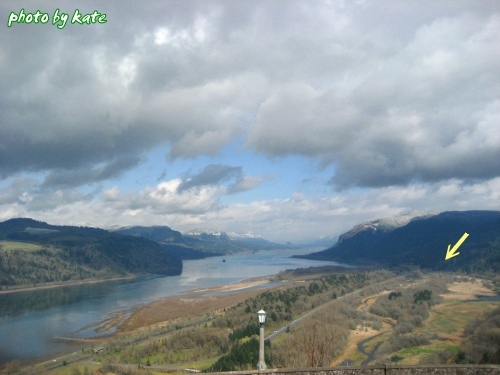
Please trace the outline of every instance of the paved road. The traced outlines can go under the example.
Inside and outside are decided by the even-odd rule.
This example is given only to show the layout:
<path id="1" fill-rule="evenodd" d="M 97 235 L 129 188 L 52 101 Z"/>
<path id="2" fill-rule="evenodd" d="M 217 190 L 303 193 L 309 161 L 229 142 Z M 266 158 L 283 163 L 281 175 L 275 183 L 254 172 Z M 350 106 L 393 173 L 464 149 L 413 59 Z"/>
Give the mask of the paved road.
<path id="1" fill-rule="evenodd" d="M 270 340 L 279 336 L 287 331 L 287 327 L 291 327 L 299 323 L 303 319 L 310 316 L 315 313 L 319 310 L 326 307 L 335 302 L 349 296 L 360 293 L 361 289 L 359 289 L 354 291 L 327 302 L 324 304 L 310 311 L 305 314 L 282 327 L 265 337 L 266 340 Z M 383 280 L 376 284 L 387 282 L 389 280 Z"/>
<path id="2" fill-rule="evenodd" d="M 270 340 L 277 337 L 282 334 L 286 332 L 288 328 L 296 325 L 302 320 L 307 317 L 311 316 L 319 310 L 326 307 L 335 302 L 347 296 L 350 296 L 360 292 L 362 290 L 360 289 L 352 292 L 344 295 L 336 299 L 331 300 L 320 306 L 308 312 L 284 326 L 265 337 L 266 340 Z"/>

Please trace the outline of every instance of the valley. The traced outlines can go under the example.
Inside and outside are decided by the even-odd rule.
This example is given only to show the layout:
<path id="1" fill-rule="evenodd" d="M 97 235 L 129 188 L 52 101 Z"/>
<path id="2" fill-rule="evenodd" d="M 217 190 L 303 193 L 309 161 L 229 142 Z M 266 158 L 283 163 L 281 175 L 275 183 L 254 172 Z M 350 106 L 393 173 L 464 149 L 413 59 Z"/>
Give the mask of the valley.
<path id="1" fill-rule="evenodd" d="M 4 280 L 18 280 L 17 288 L 30 284 L 19 277 L 26 269 L 50 278 L 50 272 L 63 269 L 97 274 L 45 283 L 44 287 L 69 282 L 83 284 L 53 290 L 50 300 L 42 293 L 4 295 L 3 327 L 18 333 L 18 353 L 25 353 L 25 327 L 38 321 L 38 312 L 28 321 L 23 320 L 22 311 L 62 309 L 69 319 L 77 318 L 68 327 L 54 326 L 52 330 L 30 336 L 54 347 L 47 353 L 52 362 L 40 362 L 35 347 L 24 366 L 63 374 L 93 372 L 127 373 L 135 365 L 138 371 L 172 371 L 187 368 L 212 372 L 254 369 L 258 350 L 256 310 L 266 310 L 266 361 L 269 367 L 283 368 L 393 364 L 499 363 L 498 341 L 499 289 L 497 212 L 472 211 L 365 223 L 342 235 L 336 245 L 324 251 L 303 255 L 308 249 L 265 249 L 256 252 L 220 232 L 183 235 L 166 227 L 133 227 L 120 234 L 93 228 L 61 227 L 30 221 L 11 221 L 3 234 L 1 251 Z M 463 254 L 449 261 L 444 260 L 445 244 L 464 230 L 473 233 L 460 250 Z M 183 272 L 165 277 L 168 263 L 180 262 Z M 122 276 L 114 283 L 85 284 L 103 278 Z M 215 257 L 207 250 L 219 247 L 225 258 Z M 22 363 L 9 360 L 3 368 L 23 367 Z M 107 266 L 99 267 L 95 260 L 102 256 Z M 353 260 L 355 266 L 331 262 Z M 102 309 L 93 304 L 104 297 Z M 45 319 L 50 327 L 51 312 Z M 65 354 L 52 360 L 54 353 Z M 418 267 L 426 264 L 435 264 L 431 267 Z M 85 314 L 91 307 L 93 315 Z M 403 248 L 398 243 L 410 244 Z"/>
<path id="2" fill-rule="evenodd" d="M 437 354 L 447 350 L 449 357 L 456 356 L 460 349 L 463 332 L 468 323 L 480 316 L 482 312 L 492 310 L 500 305 L 498 295 L 490 289 L 485 287 L 480 279 L 472 281 L 454 282 L 447 285 L 447 292 L 441 295 L 445 299 L 442 303 L 432 307 L 429 312 L 429 317 L 422 326 L 415 330 L 418 334 L 427 336 L 431 338 L 428 344 L 416 347 L 398 350 L 390 353 L 390 361 L 409 365 L 441 363 Z M 397 325 L 396 321 L 390 318 L 383 318 L 381 328 L 377 330 L 359 325 L 350 334 L 348 344 L 341 356 L 332 361 L 331 366 L 346 365 L 367 365 L 376 363 L 375 356 L 377 348 L 388 339 L 388 335 L 392 333 Z M 380 293 L 364 298 L 361 305 L 356 308 L 360 311 L 369 311 L 369 307 L 379 298 L 389 295 L 388 290 Z M 498 296 L 496 301 L 478 301 L 476 296 Z"/>
<path id="3" fill-rule="evenodd" d="M 211 288 L 153 302 L 137 309 L 119 325 L 118 331 L 109 338 L 81 341 L 88 348 L 74 354 L 58 358 L 56 362 L 69 364 L 54 369 L 50 373 L 61 374 L 81 373 L 106 368 L 120 374 L 119 368 L 133 365 L 161 372 L 189 368 L 194 371 L 224 363 L 234 363 L 236 369 L 253 369 L 252 355 L 249 363 L 237 365 L 229 359 L 236 347 L 243 351 L 246 344 L 253 342 L 255 335 L 253 324 L 255 312 L 252 306 L 264 306 L 268 314 L 266 336 L 284 328 L 282 333 L 271 338 L 269 363 L 276 367 L 287 367 L 327 365 L 371 365 L 383 363 L 422 364 L 456 363 L 464 348 L 464 332 L 474 320 L 481 319 L 482 314 L 500 309 L 500 303 L 491 281 L 447 274 L 424 274 L 417 278 L 380 271 L 365 271 L 361 273 L 327 274 L 323 272 L 305 277 L 289 272 L 280 275 L 280 285 L 270 285 L 277 277 L 263 278 L 247 283 Z M 413 297 L 426 290 L 438 293 L 424 305 L 410 301 L 408 313 L 416 308 L 428 316 L 409 331 L 404 327 L 409 321 L 379 315 L 369 311 L 381 301 L 385 307 L 391 293 L 402 292 L 402 298 Z M 335 339 L 324 354 L 328 363 L 308 363 L 307 350 L 303 342 L 320 328 L 323 336 Z M 289 306 L 292 320 L 305 316 L 292 327 L 288 319 L 277 314 L 283 309 L 278 306 Z M 409 339 L 400 347 L 389 347 L 395 343 L 394 334 L 399 331 L 396 337 Z M 93 355 L 90 348 L 106 348 L 102 354 Z M 478 296 L 497 296 L 490 301 L 478 301 Z M 300 297 L 289 305 L 282 303 L 295 295 Z M 262 289 L 248 289 L 258 284 Z M 83 352 L 85 360 L 72 361 L 81 357 Z M 245 358 L 244 352 L 240 352 L 239 357 Z M 337 298 L 331 298 L 337 292 Z"/>

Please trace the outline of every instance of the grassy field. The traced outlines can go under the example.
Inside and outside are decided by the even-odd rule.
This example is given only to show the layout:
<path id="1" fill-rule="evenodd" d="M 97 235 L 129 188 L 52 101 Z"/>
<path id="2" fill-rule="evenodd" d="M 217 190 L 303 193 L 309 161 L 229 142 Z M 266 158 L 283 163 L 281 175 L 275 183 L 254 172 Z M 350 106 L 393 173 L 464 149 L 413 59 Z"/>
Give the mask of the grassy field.
<path id="1" fill-rule="evenodd" d="M 220 315 L 223 311 L 248 298 L 258 295 L 263 290 L 252 290 L 239 293 L 214 296 L 207 298 L 189 298 L 169 297 L 150 303 L 146 308 L 142 308 L 136 311 L 121 324 L 120 328 L 120 332 L 127 332 L 150 326 L 164 322 L 167 322 L 172 325 L 184 323 L 188 320 L 199 321 L 212 320 L 207 317 Z"/>
<path id="2" fill-rule="evenodd" d="M 24 251 L 32 252 L 33 251 L 41 250 L 43 247 L 40 245 L 30 243 L 11 241 L 0 241 L 0 250 L 7 251 L 19 250 Z"/>
<path id="3" fill-rule="evenodd" d="M 486 311 L 491 310 L 498 306 L 498 302 L 489 302 L 485 301 L 477 302 L 466 302 L 455 300 L 451 300 L 434 307 L 431 313 L 428 323 L 424 329 L 426 333 L 435 334 L 452 339 L 454 338 L 459 339 L 467 323 L 477 317 L 482 313 Z"/>
<path id="4" fill-rule="evenodd" d="M 424 324 L 424 326 L 415 330 L 416 333 L 435 338 L 430 341 L 430 344 L 412 348 L 408 348 L 392 353 L 392 356 L 403 357 L 398 363 L 411 364 L 417 364 L 422 357 L 440 351 L 447 350 L 455 355 L 460 351 L 459 346 L 462 340 L 462 334 L 467 324 L 478 317 L 483 313 L 499 306 L 499 302 L 478 301 L 474 302 L 466 302 L 469 300 L 473 300 L 477 294 L 492 294 L 478 282 L 470 282 L 468 283 L 456 283 L 450 287 L 450 293 L 445 296 L 445 301 L 441 304 L 435 306 L 431 309 L 429 317 Z"/>
<path id="5" fill-rule="evenodd" d="M 477 295 L 494 295 L 493 291 L 483 286 L 481 280 L 467 282 L 455 283 L 448 285 L 449 292 L 445 294 L 443 302 L 431 308 L 429 317 L 420 328 L 415 329 L 414 334 L 430 338 L 428 345 L 402 349 L 388 354 L 387 357 L 394 358 L 397 363 L 410 365 L 417 364 L 425 357 L 438 352 L 447 351 L 454 356 L 458 354 L 462 340 L 463 331 L 469 322 L 477 318 L 482 314 L 499 306 L 500 302 L 484 301 L 469 302 L 475 299 Z M 349 341 L 342 355 L 332 361 L 331 365 L 337 365 L 348 359 L 351 365 L 359 365 L 367 357 L 358 351 L 357 345 L 360 341 L 373 337 L 373 339 L 366 342 L 363 347 L 367 353 L 371 353 L 377 346 L 387 340 L 393 331 L 388 323 L 387 318 L 382 318 L 383 325 L 379 332 L 371 329 L 366 330 L 358 328 L 350 333 Z M 366 298 L 357 309 L 367 311 L 375 299 L 387 293 L 380 293 Z M 379 357 L 369 364 L 381 361 Z"/>
<path id="6" fill-rule="evenodd" d="M 458 346 L 440 342 L 435 341 L 428 345 L 403 349 L 392 354 L 393 357 L 402 358 L 396 362 L 398 363 L 410 365 L 414 365 L 418 364 L 421 358 L 428 355 L 433 354 L 439 351 L 447 350 L 454 355 L 457 355 L 460 350 Z"/>

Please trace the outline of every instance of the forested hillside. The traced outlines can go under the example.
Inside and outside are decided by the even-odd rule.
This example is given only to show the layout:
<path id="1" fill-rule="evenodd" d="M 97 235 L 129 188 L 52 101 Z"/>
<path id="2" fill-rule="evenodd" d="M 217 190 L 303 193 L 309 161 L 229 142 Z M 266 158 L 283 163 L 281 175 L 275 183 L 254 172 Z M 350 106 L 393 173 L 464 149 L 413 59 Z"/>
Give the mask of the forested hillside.
<path id="1" fill-rule="evenodd" d="M 435 215 L 415 218 L 404 225 L 391 230 L 381 230 L 374 226 L 366 225 L 362 229 L 350 231 L 340 237 L 336 245 L 323 251 L 303 256 L 303 258 L 329 260 L 352 263 L 368 263 L 391 267 L 403 265 L 417 265 L 423 268 L 438 270 L 460 270 L 468 272 L 482 272 L 489 271 L 495 273 L 500 272 L 500 211 L 466 211 L 462 212 L 454 211 Z M 464 233 L 469 233 L 468 237 L 458 250 L 460 254 L 448 260 L 444 260 L 448 244 L 452 246 L 461 238 Z"/>
<path id="2" fill-rule="evenodd" d="M 91 278 L 106 278 L 144 274 L 175 275 L 182 273 L 182 260 L 167 254 L 158 243 L 139 237 L 122 235 L 95 228 L 67 226 L 56 226 L 30 219 L 11 219 L 0 224 L 0 287 L 28 285 L 44 283 L 81 280 Z"/>

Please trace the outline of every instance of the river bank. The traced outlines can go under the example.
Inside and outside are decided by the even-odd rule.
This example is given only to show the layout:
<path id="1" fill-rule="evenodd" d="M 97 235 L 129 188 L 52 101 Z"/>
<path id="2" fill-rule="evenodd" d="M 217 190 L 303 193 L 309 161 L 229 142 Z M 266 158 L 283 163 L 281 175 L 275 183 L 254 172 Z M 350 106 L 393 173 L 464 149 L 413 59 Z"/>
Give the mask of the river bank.
<path id="1" fill-rule="evenodd" d="M 52 355 L 41 356 L 21 361 L 23 366 L 32 366 L 39 365 L 56 366 L 62 362 L 70 363 L 81 360 L 81 349 L 103 345 L 109 340 L 134 331 L 138 332 L 151 326 L 174 325 L 196 320 L 205 316 L 209 318 L 221 313 L 232 306 L 248 298 L 254 297 L 265 290 L 282 286 L 287 282 L 277 284 L 274 282 L 276 275 L 251 278 L 229 284 L 205 288 L 200 288 L 183 292 L 178 295 L 159 299 L 145 304 L 141 304 L 125 311 L 116 311 L 110 314 L 106 319 L 94 322 L 81 329 L 92 329 L 97 335 L 93 337 L 79 338 L 58 336 L 52 339 L 65 345 Z"/>
<path id="2" fill-rule="evenodd" d="M 104 279 L 89 279 L 76 281 L 60 282 L 54 283 L 50 283 L 34 286 L 27 286 L 13 287 L 12 289 L 0 290 L 0 295 L 16 293 L 24 292 L 28 292 L 49 289 L 68 286 L 74 286 L 94 284 L 98 283 L 116 281 L 137 279 L 146 275 L 130 275 L 132 276 L 119 277 Z"/>
<path id="3" fill-rule="evenodd" d="M 297 276 L 289 273 L 285 279 L 283 272 L 276 274 L 246 279 L 233 283 L 188 291 L 175 296 L 171 296 L 159 299 L 146 304 L 136 306 L 127 313 L 117 313 L 112 316 L 103 325 L 95 330 L 100 333 L 115 329 L 118 334 L 154 325 L 159 326 L 177 324 L 179 320 L 185 321 L 191 319 L 199 319 L 204 316 L 211 317 L 221 314 L 227 309 L 249 298 L 254 297 L 266 290 L 278 288 L 295 283 L 305 282 L 306 279 L 317 277 L 322 274 L 323 269 L 319 266 L 317 274 L 313 272 L 306 275 Z"/>
<path id="4" fill-rule="evenodd" d="M 209 288 L 201 293 L 195 291 L 179 296 L 165 298 L 148 304 L 134 311 L 131 316 L 125 319 L 118 329 L 118 333 L 131 331 L 153 325 L 161 326 L 164 325 L 175 325 L 181 322 L 197 319 L 201 319 L 204 317 L 209 320 L 216 316 L 221 314 L 226 310 L 240 302 L 257 295 L 270 287 L 268 281 L 263 280 L 259 283 L 251 282 L 243 282 L 225 286 L 224 292 L 234 292 L 208 296 L 205 293 L 216 293 L 221 291 L 220 287 Z M 255 286 L 259 286 L 259 288 L 251 288 Z"/>
<path id="5" fill-rule="evenodd" d="M 111 335 L 132 331 L 154 325 L 160 326 L 176 324 L 183 321 L 205 317 L 214 317 L 234 305 L 248 298 L 256 296 L 264 290 L 282 286 L 289 283 L 286 281 L 275 283 L 276 274 L 262 277 L 252 278 L 229 284 L 187 291 L 175 296 L 170 296 L 136 306 L 126 311 L 116 311 L 110 314 L 107 319 L 88 325 L 85 329 L 93 327 L 94 331 L 101 334 L 107 332 Z M 100 338 L 90 338 L 95 341 Z"/>
<path id="6" fill-rule="evenodd" d="M 201 296 L 238 293 L 261 287 L 254 279 L 277 274 L 284 270 L 328 265 L 332 265 L 331 262 L 294 259 L 290 256 L 309 251 L 307 249 L 293 250 L 270 251 L 248 254 L 236 254 L 225 257 L 225 263 L 218 257 L 184 261 L 183 274 L 177 276 L 128 278 L 108 282 L 93 280 L 78 281 L 72 287 L 66 283 L 57 287 L 38 286 L 23 291 L 4 293 L 0 295 L 0 361 L 25 360 L 53 354 L 65 349 L 65 343 L 53 338 L 85 339 L 108 336 L 116 331 L 120 326 L 119 320 L 124 320 L 149 303 L 166 298 L 173 297 L 192 298 L 185 293 L 197 292 Z M 96 322 L 104 322 L 97 325 L 91 325 Z"/>

